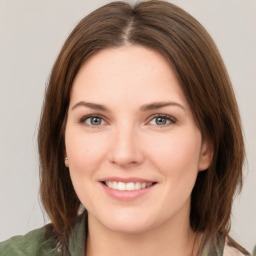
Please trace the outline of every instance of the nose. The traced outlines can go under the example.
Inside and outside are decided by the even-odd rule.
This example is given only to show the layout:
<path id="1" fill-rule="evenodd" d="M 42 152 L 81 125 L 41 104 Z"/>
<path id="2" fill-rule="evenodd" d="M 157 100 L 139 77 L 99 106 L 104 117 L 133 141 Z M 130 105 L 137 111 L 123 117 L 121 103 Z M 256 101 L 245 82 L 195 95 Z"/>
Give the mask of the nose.
<path id="1" fill-rule="evenodd" d="M 124 168 L 128 168 L 134 166 L 136 166 L 142 163 L 144 159 L 144 156 L 142 146 L 140 143 L 138 131 L 133 127 L 129 127 L 125 124 L 124 126 L 114 130 L 112 135 L 112 139 L 110 141 L 109 160 L 112 164 L 115 164 L 120 166 Z"/>

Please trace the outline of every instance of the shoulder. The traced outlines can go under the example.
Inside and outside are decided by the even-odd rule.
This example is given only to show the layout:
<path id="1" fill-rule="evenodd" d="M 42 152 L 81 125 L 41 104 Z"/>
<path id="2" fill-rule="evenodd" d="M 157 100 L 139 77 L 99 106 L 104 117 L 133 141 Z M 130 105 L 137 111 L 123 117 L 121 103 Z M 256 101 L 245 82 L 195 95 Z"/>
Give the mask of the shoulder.
<path id="1" fill-rule="evenodd" d="M 208 238 L 204 237 L 203 239 L 200 256 L 245 256 L 250 255 L 247 251 L 230 237 L 223 234 L 218 233 Z"/>
<path id="2" fill-rule="evenodd" d="M 224 249 L 223 252 L 223 256 L 245 256 L 250 255 L 246 250 L 241 247 L 241 249 L 236 248 L 232 245 L 233 243 L 228 239 L 230 238 L 226 238 L 225 241 Z"/>
<path id="3" fill-rule="evenodd" d="M 16 256 L 16 255 L 20 256 L 27 255 L 25 256 L 35 255 L 46 256 L 56 255 L 56 247 L 54 244 L 54 240 L 49 236 L 47 236 L 47 232 L 49 225 L 40 228 L 32 231 L 23 236 L 16 236 L 11 238 L 6 241 L 0 243 L 0 255 L 3 256 Z"/>

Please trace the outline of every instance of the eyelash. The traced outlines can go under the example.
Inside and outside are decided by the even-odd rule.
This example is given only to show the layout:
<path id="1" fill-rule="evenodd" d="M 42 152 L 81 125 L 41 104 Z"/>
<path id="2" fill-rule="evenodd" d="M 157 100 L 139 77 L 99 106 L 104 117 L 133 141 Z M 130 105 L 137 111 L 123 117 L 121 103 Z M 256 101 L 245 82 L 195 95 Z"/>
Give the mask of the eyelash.
<path id="1" fill-rule="evenodd" d="M 168 121 L 170 123 L 162 125 L 156 125 L 160 127 L 160 128 L 165 127 L 176 123 L 177 121 L 175 118 L 168 115 L 161 114 L 157 114 L 153 116 L 152 116 L 150 120 L 150 122 L 155 119 L 160 118 L 162 118 Z"/>
<path id="2" fill-rule="evenodd" d="M 84 124 L 86 125 L 84 126 L 90 127 L 96 129 L 94 128 L 99 128 L 100 124 L 99 126 L 92 125 L 89 125 L 85 123 L 86 121 L 87 120 L 91 118 L 98 118 L 102 120 L 105 120 L 103 119 L 105 118 L 100 115 L 96 114 L 93 114 L 85 116 L 80 119 L 79 123 Z"/>
<path id="3" fill-rule="evenodd" d="M 156 114 L 150 117 L 151 118 L 149 122 L 157 118 L 162 118 L 166 120 L 167 120 L 168 124 L 160 125 L 155 125 L 158 126 L 160 128 L 162 128 L 176 123 L 178 121 L 175 118 L 168 115 L 160 114 Z M 104 117 L 98 114 L 92 114 L 82 117 L 79 121 L 79 123 L 84 124 L 86 125 L 84 126 L 90 127 L 94 129 L 100 128 L 101 124 L 99 125 L 94 125 L 86 124 L 85 122 L 91 118 L 98 118 L 104 121 Z"/>

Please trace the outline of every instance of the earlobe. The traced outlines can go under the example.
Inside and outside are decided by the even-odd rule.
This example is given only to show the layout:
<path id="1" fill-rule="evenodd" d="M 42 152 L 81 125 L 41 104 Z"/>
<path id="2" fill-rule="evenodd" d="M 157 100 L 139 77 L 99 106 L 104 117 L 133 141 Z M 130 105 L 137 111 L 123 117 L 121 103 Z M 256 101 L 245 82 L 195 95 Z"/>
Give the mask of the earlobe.
<path id="1" fill-rule="evenodd" d="M 67 160 L 69 160 L 67 156 L 65 156 L 65 166 L 68 167 L 69 167 L 69 161 Z"/>
<path id="2" fill-rule="evenodd" d="M 202 143 L 201 149 L 199 162 L 198 166 L 198 170 L 200 171 L 204 171 L 204 170 L 208 169 L 212 161 L 213 153 L 213 147 L 211 142 L 210 141 L 205 139 Z"/>
<path id="3" fill-rule="evenodd" d="M 66 150 L 66 148 L 64 148 L 64 153 L 63 151 L 64 158 L 64 162 L 66 167 L 68 168 L 69 166 L 68 158 Z"/>
<path id="4" fill-rule="evenodd" d="M 69 167 L 69 161 L 67 160 L 69 160 L 67 156 L 66 149 L 64 151 L 64 162 L 66 167 Z"/>

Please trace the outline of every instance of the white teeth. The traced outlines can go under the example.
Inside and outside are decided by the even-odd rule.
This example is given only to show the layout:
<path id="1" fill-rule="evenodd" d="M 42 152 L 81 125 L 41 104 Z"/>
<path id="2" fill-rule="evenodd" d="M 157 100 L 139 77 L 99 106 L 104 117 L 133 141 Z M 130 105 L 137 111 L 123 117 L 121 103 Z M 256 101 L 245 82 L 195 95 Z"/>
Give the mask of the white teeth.
<path id="1" fill-rule="evenodd" d="M 125 190 L 126 186 L 125 183 L 121 182 L 118 182 L 117 190 Z"/>
<path id="2" fill-rule="evenodd" d="M 126 186 L 126 190 L 134 190 L 135 188 L 135 186 L 133 182 L 129 182 L 131 183 L 127 183 Z"/>
<path id="3" fill-rule="evenodd" d="M 114 181 L 108 181 L 104 183 L 108 186 L 108 187 L 113 189 L 118 190 L 124 191 L 125 190 L 130 191 L 142 189 L 149 187 L 153 184 L 152 183 L 148 183 L 142 182 L 144 183 L 138 182 L 131 182 L 127 183 Z"/>
<path id="4" fill-rule="evenodd" d="M 135 185 L 135 190 L 140 189 L 141 189 L 141 183 L 140 182 L 136 182 Z"/>
<path id="5" fill-rule="evenodd" d="M 112 181 L 112 187 L 113 189 L 117 189 L 118 187 L 118 182 L 114 181 L 113 183 Z"/>

